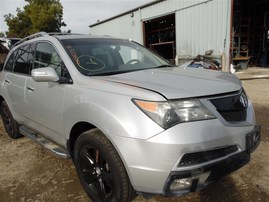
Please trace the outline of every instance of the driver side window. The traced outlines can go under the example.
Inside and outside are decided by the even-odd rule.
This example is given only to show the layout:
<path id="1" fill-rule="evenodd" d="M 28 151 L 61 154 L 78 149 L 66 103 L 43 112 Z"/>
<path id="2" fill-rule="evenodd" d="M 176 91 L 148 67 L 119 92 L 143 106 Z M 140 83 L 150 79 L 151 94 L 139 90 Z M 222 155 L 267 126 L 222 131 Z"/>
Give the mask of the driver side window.
<path id="1" fill-rule="evenodd" d="M 63 62 L 56 50 L 52 45 L 48 43 L 42 42 L 43 43 L 38 43 L 36 47 L 36 51 L 34 59 L 34 69 L 39 68 L 46 67 L 50 67 L 54 68 L 60 78 L 62 74 L 62 72 Z"/>

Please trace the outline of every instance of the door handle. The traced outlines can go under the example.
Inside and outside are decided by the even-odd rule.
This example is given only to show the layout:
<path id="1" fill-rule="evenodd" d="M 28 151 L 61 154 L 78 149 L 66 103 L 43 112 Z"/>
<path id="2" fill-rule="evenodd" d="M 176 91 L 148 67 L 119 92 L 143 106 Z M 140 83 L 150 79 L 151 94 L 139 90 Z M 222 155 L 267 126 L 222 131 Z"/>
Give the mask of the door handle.
<path id="1" fill-rule="evenodd" d="M 5 80 L 6 83 L 11 83 L 10 80 L 6 79 Z"/>
<path id="2" fill-rule="evenodd" d="M 32 91 L 34 91 L 34 88 L 27 86 L 27 88 L 26 86 L 27 90 Z"/>

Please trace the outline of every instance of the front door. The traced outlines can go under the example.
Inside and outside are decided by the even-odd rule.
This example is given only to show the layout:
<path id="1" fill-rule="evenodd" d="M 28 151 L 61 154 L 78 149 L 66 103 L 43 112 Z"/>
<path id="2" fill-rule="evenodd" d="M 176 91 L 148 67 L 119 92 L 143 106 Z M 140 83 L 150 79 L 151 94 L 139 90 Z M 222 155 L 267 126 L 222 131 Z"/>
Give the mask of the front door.
<path id="1" fill-rule="evenodd" d="M 29 77 L 26 82 L 25 102 L 27 110 L 26 111 L 26 116 L 28 120 L 27 125 L 28 125 L 59 144 L 64 145 L 66 144 L 66 140 L 64 136 L 63 116 L 64 104 L 64 100 L 66 89 L 66 85 L 55 82 L 37 82 L 32 79 L 32 77 Z M 36 45 L 36 51 L 33 63 L 33 68 L 53 67 L 60 76 L 61 72 L 61 68 L 63 63 L 56 50 L 52 45 L 48 43 L 43 42 Z"/>

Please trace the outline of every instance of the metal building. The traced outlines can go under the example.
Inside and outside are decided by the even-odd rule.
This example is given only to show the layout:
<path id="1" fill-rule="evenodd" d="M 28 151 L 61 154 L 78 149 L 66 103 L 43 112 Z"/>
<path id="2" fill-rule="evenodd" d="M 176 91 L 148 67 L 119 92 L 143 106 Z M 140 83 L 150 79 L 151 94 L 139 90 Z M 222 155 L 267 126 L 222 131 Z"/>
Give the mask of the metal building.
<path id="1" fill-rule="evenodd" d="M 106 35 L 123 38 L 130 38 L 150 48 L 169 60 L 178 62 L 178 60 L 191 59 L 199 54 L 203 54 L 207 50 L 214 50 L 213 55 L 219 59 L 223 56 L 223 64 L 227 71 L 231 63 L 245 69 L 249 65 L 267 65 L 268 52 L 269 4 L 269 0 L 157 0 L 153 2 L 142 6 L 100 22 L 90 25 L 90 30 L 91 34 Z"/>

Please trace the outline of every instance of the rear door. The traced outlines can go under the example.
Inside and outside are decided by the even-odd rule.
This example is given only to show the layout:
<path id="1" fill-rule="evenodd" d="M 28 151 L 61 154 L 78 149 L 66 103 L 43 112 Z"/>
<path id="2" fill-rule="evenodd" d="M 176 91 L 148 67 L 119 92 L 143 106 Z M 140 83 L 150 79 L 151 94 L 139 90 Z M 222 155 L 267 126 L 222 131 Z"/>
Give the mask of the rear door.
<path id="1" fill-rule="evenodd" d="M 30 77 L 30 73 L 31 63 L 32 59 L 33 45 L 25 45 L 27 46 L 22 46 L 15 51 L 13 53 L 9 58 L 4 70 L 6 74 L 4 81 L 3 90 L 4 96 L 11 110 L 14 117 L 18 122 L 22 123 L 24 122 L 25 106 L 25 87 L 26 79 Z"/>

